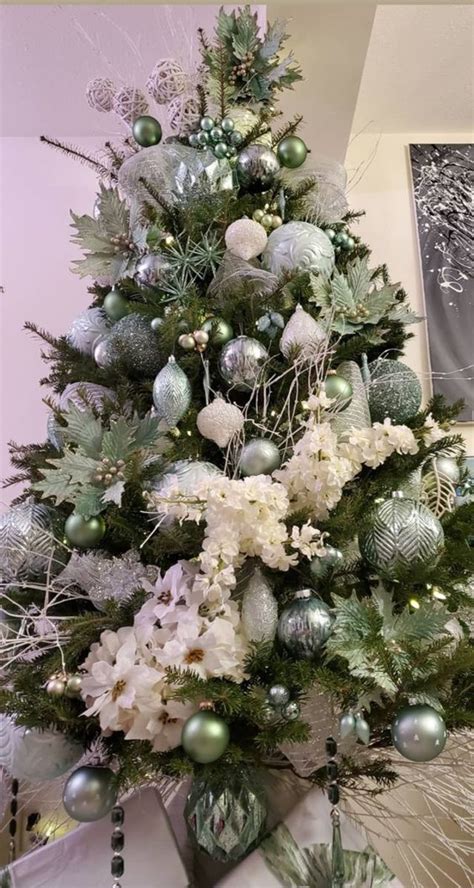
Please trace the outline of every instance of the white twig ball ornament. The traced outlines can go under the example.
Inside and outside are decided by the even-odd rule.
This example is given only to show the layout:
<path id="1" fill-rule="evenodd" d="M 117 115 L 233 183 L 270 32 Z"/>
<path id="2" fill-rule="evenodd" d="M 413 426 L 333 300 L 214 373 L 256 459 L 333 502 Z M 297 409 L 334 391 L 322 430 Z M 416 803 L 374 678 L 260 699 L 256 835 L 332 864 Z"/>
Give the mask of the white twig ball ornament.
<path id="1" fill-rule="evenodd" d="M 333 246 L 325 232 L 309 222 L 296 221 L 284 224 L 275 230 L 269 235 L 267 245 L 262 258 L 264 266 L 273 273 L 279 275 L 287 271 L 304 270 L 329 276 L 334 268 L 335 255 Z"/>
<path id="2" fill-rule="evenodd" d="M 131 126 L 138 117 L 148 114 L 148 103 L 146 98 L 142 91 L 133 87 L 124 87 L 115 93 L 113 101 L 113 110 L 122 120 Z"/>
<path id="3" fill-rule="evenodd" d="M 194 94 L 178 95 L 168 104 L 168 118 L 171 130 L 175 132 L 187 133 L 192 131 L 197 128 L 200 117 L 200 107 L 198 97 Z"/>
<path id="4" fill-rule="evenodd" d="M 100 112 L 108 112 L 112 111 L 114 98 L 117 89 L 111 79 L 105 78 L 94 78 L 87 83 L 86 90 L 86 97 L 90 107 Z"/>
<path id="5" fill-rule="evenodd" d="M 228 250 L 238 257 L 247 261 L 260 255 L 265 249 L 267 242 L 267 234 L 263 226 L 257 222 L 247 218 L 242 218 L 229 225 L 225 233 L 225 242 Z"/>
<path id="6" fill-rule="evenodd" d="M 197 426 L 199 431 L 203 437 L 216 443 L 218 447 L 223 448 L 227 447 L 233 437 L 241 431 L 244 425 L 244 416 L 240 409 L 236 406 L 225 401 L 222 396 L 218 396 L 208 405 L 201 410 L 197 416 Z"/>
<path id="7" fill-rule="evenodd" d="M 321 345 L 327 339 L 327 334 L 321 325 L 317 323 L 315 319 L 298 304 L 294 312 L 289 319 L 283 331 L 279 344 L 282 354 L 288 359 L 292 356 L 296 359 L 303 359 L 308 361 L 315 357 Z"/>
<path id="8" fill-rule="evenodd" d="M 150 74 L 147 81 L 146 86 L 147 91 L 158 104 L 162 105 L 167 104 L 175 98 L 185 92 L 189 79 L 181 65 L 175 59 L 163 59 L 156 64 Z"/>

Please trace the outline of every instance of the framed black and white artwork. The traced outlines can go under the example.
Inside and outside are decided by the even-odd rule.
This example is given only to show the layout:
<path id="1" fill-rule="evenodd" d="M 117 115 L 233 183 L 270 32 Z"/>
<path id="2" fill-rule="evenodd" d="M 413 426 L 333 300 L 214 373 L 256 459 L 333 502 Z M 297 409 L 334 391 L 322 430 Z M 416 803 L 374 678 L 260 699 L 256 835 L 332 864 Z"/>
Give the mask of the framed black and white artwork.
<path id="1" fill-rule="evenodd" d="M 409 148 L 428 332 L 429 350 L 433 392 L 444 395 L 450 402 L 463 398 L 465 406 L 459 417 L 461 421 L 474 421 L 474 225 L 473 198 L 474 174 L 474 146 L 470 144 L 411 144 Z"/>

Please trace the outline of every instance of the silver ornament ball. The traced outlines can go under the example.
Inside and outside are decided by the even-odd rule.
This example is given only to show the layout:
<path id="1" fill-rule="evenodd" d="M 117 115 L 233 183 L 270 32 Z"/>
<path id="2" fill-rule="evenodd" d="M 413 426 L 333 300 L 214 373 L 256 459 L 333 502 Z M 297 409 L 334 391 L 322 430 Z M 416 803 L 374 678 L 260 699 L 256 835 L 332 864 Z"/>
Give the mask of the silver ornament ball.
<path id="1" fill-rule="evenodd" d="M 112 365 L 123 366 L 128 374 L 134 378 L 153 377 L 162 365 L 163 361 L 159 341 L 146 318 L 136 313 L 130 313 L 115 323 L 111 331 L 106 338 L 99 343 L 93 356 L 97 362 L 97 348 L 104 348 L 107 352 Z"/>
<path id="2" fill-rule="evenodd" d="M 63 696 L 65 692 L 66 686 L 64 681 L 60 679 L 50 679 L 46 686 L 46 691 L 49 696 L 58 697 Z"/>
<path id="3" fill-rule="evenodd" d="M 240 184 L 243 189 L 252 193 L 258 193 L 266 191 L 271 188 L 280 169 L 280 163 L 275 153 L 269 148 L 263 145 L 251 144 L 242 150 L 238 156 L 236 166 L 237 177 Z"/>
<path id="4" fill-rule="evenodd" d="M 302 270 L 329 276 L 334 268 L 335 256 L 333 245 L 323 230 L 308 222 L 296 221 L 284 224 L 272 231 L 268 238 L 268 242 L 262 257 L 264 267 L 276 275 L 289 271 Z"/>
<path id="5" fill-rule="evenodd" d="M 264 364 L 268 359 L 268 351 L 258 340 L 245 336 L 239 336 L 226 344 L 222 350 L 219 361 L 219 369 L 222 376 L 227 383 L 238 390 L 247 391 L 253 388 L 261 382 Z"/>
<path id="6" fill-rule="evenodd" d="M 81 691 L 82 687 L 82 676 L 79 674 L 74 674 L 69 676 L 66 683 L 66 688 L 65 690 L 66 696 L 71 697 L 71 698 L 80 696 Z"/>
<path id="7" fill-rule="evenodd" d="M 70 817 L 82 823 L 97 821 L 108 814 L 116 803 L 117 793 L 115 786 L 115 775 L 109 768 L 103 767 L 84 766 L 74 771 L 66 782 L 63 793 L 63 802 L 65 810 Z"/>
<path id="8" fill-rule="evenodd" d="M 428 762 L 435 758 L 443 751 L 447 737 L 446 727 L 443 719 L 437 711 L 428 705 L 424 704 L 406 706 L 394 719 L 392 723 L 392 737 L 395 748 L 407 759 L 417 762 Z"/>
<path id="9" fill-rule="evenodd" d="M 295 600 L 283 610 L 279 619 L 277 632 L 279 641 L 288 652 L 298 658 L 311 659 L 320 653 L 332 630 L 334 619 L 329 607 L 320 599 L 312 594 L 312 590 L 306 589 L 296 593 Z"/>
<path id="10" fill-rule="evenodd" d="M 394 424 L 402 424 L 416 415 L 420 407 L 422 398 L 422 389 L 416 373 L 409 367 L 400 361 L 382 358 L 378 358 L 367 366 L 370 379 L 368 386 L 368 398 L 372 422 L 383 422 L 386 417 L 390 418 Z"/>
<path id="11" fill-rule="evenodd" d="M 299 718 L 301 711 L 299 704 L 295 701 L 291 701 L 282 707 L 281 713 L 284 719 L 288 721 L 293 721 Z"/>
<path id="12" fill-rule="evenodd" d="M 268 439 L 260 438 L 256 438 L 245 444 L 242 449 L 239 460 L 239 468 L 240 472 L 244 477 L 265 474 L 270 474 L 281 466 L 281 458 L 279 450 L 276 444 Z"/>
<path id="13" fill-rule="evenodd" d="M 284 684 L 275 684 L 269 688 L 267 695 L 267 699 L 270 705 L 277 707 L 283 706 L 289 702 L 290 698 L 290 691 Z"/>
<path id="14" fill-rule="evenodd" d="M 69 343 L 81 353 L 89 355 L 93 354 L 95 344 L 99 337 L 106 335 L 112 327 L 112 323 L 110 319 L 102 308 L 91 308 L 84 311 L 78 316 L 73 321 L 66 337 Z"/>

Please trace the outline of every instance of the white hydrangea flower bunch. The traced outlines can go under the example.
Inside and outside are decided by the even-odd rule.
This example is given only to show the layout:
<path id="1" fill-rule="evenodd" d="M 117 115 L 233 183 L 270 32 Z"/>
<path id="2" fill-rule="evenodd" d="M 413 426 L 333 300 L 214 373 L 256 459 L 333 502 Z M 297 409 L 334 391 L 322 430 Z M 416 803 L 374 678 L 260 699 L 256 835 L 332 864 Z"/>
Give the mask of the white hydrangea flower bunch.
<path id="1" fill-rule="evenodd" d="M 430 412 L 426 417 L 423 427 L 421 428 L 421 432 L 424 444 L 428 447 L 450 434 L 450 431 L 441 427 L 437 420 L 434 419 Z"/>

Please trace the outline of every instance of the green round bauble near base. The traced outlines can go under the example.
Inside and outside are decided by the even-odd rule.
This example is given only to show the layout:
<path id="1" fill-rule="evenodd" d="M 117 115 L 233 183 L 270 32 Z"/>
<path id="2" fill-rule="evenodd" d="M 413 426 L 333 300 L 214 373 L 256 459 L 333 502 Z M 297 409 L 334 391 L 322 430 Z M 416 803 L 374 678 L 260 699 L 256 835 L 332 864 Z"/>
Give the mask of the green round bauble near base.
<path id="1" fill-rule="evenodd" d="M 430 706 L 425 704 L 408 705 L 396 715 L 391 726 L 393 744 L 400 754 L 411 761 L 418 762 L 428 762 L 435 758 L 443 751 L 447 737 L 446 725 L 440 714 Z"/>
<path id="2" fill-rule="evenodd" d="M 153 117 L 148 115 L 138 117 L 134 122 L 132 130 L 136 142 L 142 147 L 146 148 L 156 145 L 161 141 L 162 135 L 162 129 L 159 121 Z"/>
<path id="3" fill-rule="evenodd" d="M 104 300 L 103 307 L 108 317 L 113 321 L 117 321 L 123 318 L 129 311 L 130 305 L 128 300 L 114 287 L 106 296 Z"/>
<path id="4" fill-rule="evenodd" d="M 71 544 L 79 548 L 91 548 L 97 546 L 104 536 L 106 529 L 106 525 L 104 519 L 100 516 L 96 516 L 86 519 L 79 514 L 73 513 L 66 519 L 65 526 L 65 531 L 67 538 Z"/>
<path id="5" fill-rule="evenodd" d="M 304 589 L 296 593 L 294 601 L 282 611 L 279 619 L 277 632 L 279 641 L 293 657 L 305 659 L 311 659 L 319 654 L 332 631 L 334 619 L 329 607 L 309 589 Z"/>
<path id="6" fill-rule="evenodd" d="M 212 711 L 203 709 L 188 719 L 184 725 L 181 738 L 182 746 L 189 757 L 194 761 L 201 764 L 207 764 L 215 761 L 223 755 L 228 745 L 230 737 L 229 727 L 223 718 Z"/>
<path id="7" fill-rule="evenodd" d="M 325 546 L 326 551 L 324 555 L 320 556 L 316 556 L 311 560 L 310 571 L 314 578 L 319 579 L 324 579 L 330 577 L 333 572 L 338 568 L 342 567 L 344 560 L 343 553 L 337 548 L 330 546 Z"/>
<path id="8" fill-rule="evenodd" d="M 218 317 L 210 317 L 201 325 L 201 329 L 209 334 L 211 343 L 215 345 L 224 345 L 232 339 L 234 334 L 231 325 L 225 320 Z"/>
<path id="9" fill-rule="evenodd" d="M 303 140 L 299 137 L 294 135 L 290 135 L 282 139 L 278 146 L 276 152 L 281 165 L 290 169 L 295 169 L 301 166 L 306 159 L 308 151 L 307 147 Z"/>
<path id="10" fill-rule="evenodd" d="M 336 408 L 343 409 L 350 405 L 353 392 L 351 383 L 343 377 L 339 375 L 334 371 L 330 371 L 325 379 L 324 388 L 326 396 L 336 401 Z"/>
<path id="11" fill-rule="evenodd" d="M 417 414 L 421 404 L 422 396 L 422 391 L 420 383 L 414 371 L 402 362 L 390 359 L 379 358 L 368 365 L 370 380 L 367 393 L 372 422 L 383 422 L 386 417 L 390 418 L 394 424 L 403 424 Z"/>

